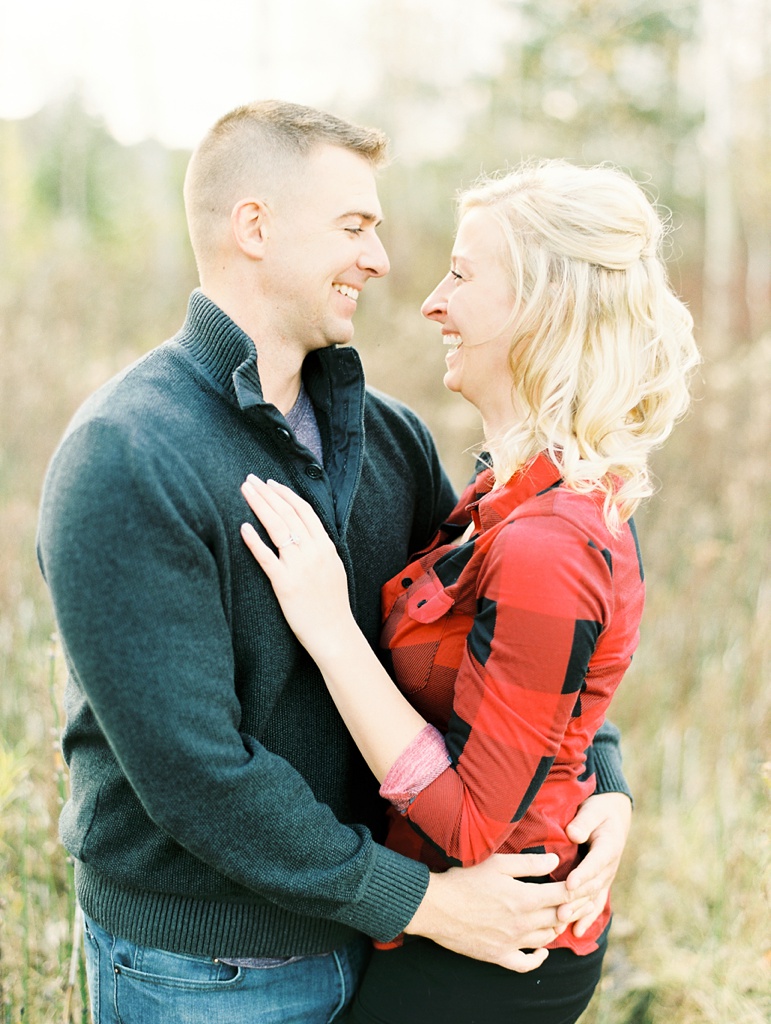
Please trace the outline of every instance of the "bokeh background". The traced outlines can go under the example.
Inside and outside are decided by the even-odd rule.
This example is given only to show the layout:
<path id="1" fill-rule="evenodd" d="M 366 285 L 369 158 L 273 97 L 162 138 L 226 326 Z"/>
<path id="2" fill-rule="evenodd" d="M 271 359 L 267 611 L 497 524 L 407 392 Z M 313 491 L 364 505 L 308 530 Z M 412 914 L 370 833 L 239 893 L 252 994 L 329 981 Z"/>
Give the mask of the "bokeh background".
<path id="1" fill-rule="evenodd" d="M 51 613 L 33 555 L 36 510 L 43 473 L 60 433 L 81 399 L 118 369 L 177 330 L 196 279 L 184 223 L 180 186 L 189 152 L 209 124 L 228 109 L 255 98 L 278 97 L 317 105 L 389 132 L 394 160 L 379 181 L 392 273 L 367 288 L 357 318 L 357 341 L 371 383 L 406 400 L 429 421 L 456 485 L 468 478 L 479 428 L 472 409 L 441 389 L 443 353 L 437 331 L 418 316 L 419 303 L 446 269 L 453 231 L 453 194 L 477 176 L 531 157 L 561 156 L 584 164 L 610 160 L 633 174 L 660 204 L 674 227 L 668 253 L 673 281 L 692 309 L 704 358 L 693 412 L 654 460 L 660 491 L 637 517 L 650 588 L 641 647 L 611 715 L 623 729 L 625 764 L 637 799 L 633 831 L 615 894 L 614 937 L 601 987 L 584 1019 L 588 1024 L 761 1024 L 771 1017 L 771 961 L 769 852 L 771 617 L 769 444 L 771 440 L 771 0 L 441 0 L 221 0 L 217 3 L 127 0 L 9 0 L 0 7 L 0 909 L 0 1019 L 7 1022 L 87 1021 L 77 940 L 74 957 L 71 870 L 56 837 L 56 820 L 67 782 L 58 748 L 63 678 Z"/>

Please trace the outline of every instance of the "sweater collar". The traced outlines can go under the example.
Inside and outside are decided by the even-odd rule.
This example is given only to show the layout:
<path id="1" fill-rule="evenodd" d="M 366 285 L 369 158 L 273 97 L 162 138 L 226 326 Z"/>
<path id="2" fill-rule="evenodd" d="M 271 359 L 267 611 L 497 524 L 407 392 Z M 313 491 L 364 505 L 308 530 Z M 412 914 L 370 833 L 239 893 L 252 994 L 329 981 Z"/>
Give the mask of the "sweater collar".
<path id="1" fill-rule="evenodd" d="M 185 321 L 175 339 L 199 365 L 213 383 L 243 409 L 268 404 L 263 396 L 258 367 L 258 354 L 254 341 L 219 307 L 197 288 L 191 295 Z M 358 354 L 354 349 L 333 347 L 309 353 L 303 367 L 303 377 L 317 411 L 322 413 L 332 405 L 332 392 L 347 386 L 363 390 L 363 374 Z"/>
<path id="2" fill-rule="evenodd" d="M 243 408 L 263 402 L 262 392 L 257 369 L 257 352 L 253 340 L 233 322 L 228 315 L 197 288 L 190 296 L 186 319 L 175 340 L 181 344 L 216 386 L 227 394 Z"/>

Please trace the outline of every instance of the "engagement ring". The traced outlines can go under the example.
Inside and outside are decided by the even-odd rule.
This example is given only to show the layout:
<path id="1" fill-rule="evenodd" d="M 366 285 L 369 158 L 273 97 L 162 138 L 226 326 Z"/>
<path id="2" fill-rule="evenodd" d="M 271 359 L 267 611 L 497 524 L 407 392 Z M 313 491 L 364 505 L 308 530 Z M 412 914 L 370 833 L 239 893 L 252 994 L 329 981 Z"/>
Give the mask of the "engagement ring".
<path id="1" fill-rule="evenodd" d="M 290 534 L 287 540 L 280 544 L 276 544 L 276 548 L 279 549 L 288 546 L 292 544 L 299 544 L 299 538 L 292 534 Z"/>

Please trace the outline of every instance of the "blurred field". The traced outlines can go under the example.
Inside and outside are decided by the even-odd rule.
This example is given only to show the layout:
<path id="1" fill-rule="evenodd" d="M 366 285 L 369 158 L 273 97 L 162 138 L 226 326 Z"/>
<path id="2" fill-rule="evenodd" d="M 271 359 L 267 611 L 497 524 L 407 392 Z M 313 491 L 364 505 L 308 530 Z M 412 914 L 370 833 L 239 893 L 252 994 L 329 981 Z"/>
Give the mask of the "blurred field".
<path id="1" fill-rule="evenodd" d="M 733 343 L 725 355 L 704 365 L 694 411 L 655 460 L 661 491 L 638 517 L 649 590 L 641 648 L 612 712 L 624 735 L 625 764 L 637 800 L 633 831 L 615 895 L 615 933 L 601 990 L 584 1018 L 587 1024 L 765 1024 L 771 1015 L 771 963 L 769 847 L 771 686 L 771 465 L 771 337 Z M 57 744 L 63 675 L 49 605 L 33 556 L 36 507 L 46 463 L 67 420 L 83 396 L 133 358 L 176 330 L 195 279 L 187 249 L 178 194 L 184 157 L 148 147 L 134 154 L 141 173 L 120 175 L 118 148 L 90 152 L 84 137 L 80 169 L 99 164 L 102 184 L 80 194 L 78 166 L 65 202 L 60 180 L 26 176 L 17 126 L 1 124 L 5 204 L 0 207 L 0 240 L 8 254 L 0 280 L 0 689 L 0 1019 L 6 1022 L 84 1021 L 79 973 L 68 993 L 73 909 L 69 870 L 55 830 L 66 782 Z M 384 191 L 384 206 L 403 227 L 385 235 L 395 266 L 392 282 L 370 287 L 356 332 L 371 383 L 406 399 L 429 421 L 456 483 L 462 483 L 473 465 L 465 450 L 477 440 L 473 412 L 440 389 L 442 351 L 435 330 L 419 321 L 416 302 L 444 271 L 452 218 L 442 183 L 444 220 L 420 234 L 407 214 L 416 211 L 416 197 L 396 171 Z M 408 266 L 409 245 L 418 246 L 424 259 Z"/>

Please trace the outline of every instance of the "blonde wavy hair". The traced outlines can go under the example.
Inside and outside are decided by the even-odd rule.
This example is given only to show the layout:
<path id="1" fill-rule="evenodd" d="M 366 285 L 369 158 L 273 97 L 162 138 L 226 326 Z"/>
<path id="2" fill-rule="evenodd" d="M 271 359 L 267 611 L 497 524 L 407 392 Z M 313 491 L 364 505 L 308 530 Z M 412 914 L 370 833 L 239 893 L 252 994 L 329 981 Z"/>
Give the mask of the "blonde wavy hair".
<path id="1" fill-rule="evenodd" d="M 642 499 L 653 493 L 648 466 L 649 453 L 663 442 L 690 405 L 689 377 L 701 360 L 693 337 L 693 318 L 669 285 L 661 250 L 668 228 L 640 187 L 625 173 L 605 165 L 585 169 L 559 160 L 525 165 L 503 176 L 482 179 L 459 196 L 458 218 L 474 207 L 487 207 L 503 228 L 505 261 L 511 272 L 515 301 L 510 321 L 513 334 L 509 357 L 515 407 L 524 411 L 522 419 L 504 435 L 487 441 L 499 485 L 545 450 L 560 469 L 565 485 L 577 492 L 605 491 L 604 516 L 612 531 L 631 516 Z"/>

